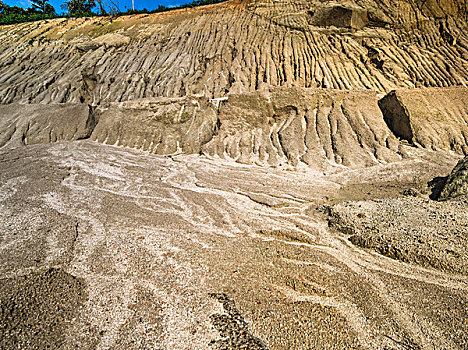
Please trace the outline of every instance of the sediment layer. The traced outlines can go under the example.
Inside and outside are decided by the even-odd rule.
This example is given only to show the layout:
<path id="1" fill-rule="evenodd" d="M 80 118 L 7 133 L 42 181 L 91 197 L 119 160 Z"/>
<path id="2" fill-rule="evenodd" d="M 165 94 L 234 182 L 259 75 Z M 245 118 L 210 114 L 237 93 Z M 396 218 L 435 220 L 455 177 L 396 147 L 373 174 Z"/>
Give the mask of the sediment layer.
<path id="1" fill-rule="evenodd" d="M 117 18 L 61 19 L 0 27 L 0 42 L 4 51 L 0 54 L 0 103 L 75 103 L 84 101 L 94 104 L 157 97 L 179 97 L 196 94 L 211 98 L 254 91 L 263 85 L 331 88 L 336 89 L 368 89 L 386 92 L 398 88 L 466 86 L 468 82 L 468 46 L 466 26 L 466 5 L 461 1 L 447 1 L 430 5 L 426 2 L 417 3 L 405 1 L 363 1 L 355 1 L 351 11 L 365 13 L 369 22 L 359 29 L 331 22 L 314 23 L 314 15 L 328 6 L 319 1 L 256 1 L 239 3 L 231 2 L 190 10 L 180 10 L 162 14 L 129 16 Z M 339 20 L 347 21 L 345 12 Z"/>

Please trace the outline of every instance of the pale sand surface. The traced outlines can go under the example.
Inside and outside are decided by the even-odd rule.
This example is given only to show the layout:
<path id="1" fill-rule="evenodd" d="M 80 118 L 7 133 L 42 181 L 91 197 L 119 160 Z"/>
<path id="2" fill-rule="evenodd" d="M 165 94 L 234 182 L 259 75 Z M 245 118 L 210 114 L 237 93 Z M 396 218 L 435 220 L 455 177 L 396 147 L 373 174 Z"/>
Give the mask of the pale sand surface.
<path id="1" fill-rule="evenodd" d="M 323 173 L 265 168 L 198 156 L 161 157 L 142 152 L 84 141 L 77 141 L 5 150 L 0 152 L 0 249 L 1 347 L 37 348 L 49 345 L 56 348 L 257 349 L 463 349 L 468 346 L 467 311 L 468 279 L 466 273 L 455 273 L 411 261 L 407 263 L 352 245 L 347 235 L 329 227 L 324 207 L 352 199 L 363 200 L 372 207 L 378 198 L 391 197 L 393 201 L 403 200 L 410 210 L 412 197 L 401 198 L 402 191 L 411 187 L 419 188 L 422 193 L 413 203 L 427 199 L 430 194 L 424 183 L 435 177 L 447 175 L 460 157 L 407 147 L 415 158 L 359 170 Z M 424 208 L 419 206 L 418 216 L 424 215 Z M 466 233 L 458 243 L 466 244 Z M 338 204 L 335 209 L 354 204 Z"/>

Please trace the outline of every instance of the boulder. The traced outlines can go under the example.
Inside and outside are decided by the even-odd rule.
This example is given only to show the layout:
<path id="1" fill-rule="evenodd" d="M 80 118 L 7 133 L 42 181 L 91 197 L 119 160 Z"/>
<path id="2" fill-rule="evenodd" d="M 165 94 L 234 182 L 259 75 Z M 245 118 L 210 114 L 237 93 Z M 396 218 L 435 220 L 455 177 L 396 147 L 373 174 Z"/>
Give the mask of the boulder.
<path id="1" fill-rule="evenodd" d="M 320 7 L 311 13 L 312 15 L 310 23 L 315 26 L 325 27 L 332 26 L 341 28 L 342 27 L 347 28 L 360 29 L 366 26 L 369 22 L 367 11 L 364 9 L 359 7 L 342 5 L 332 5 L 330 6 L 326 6 Z"/>
<path id="2" fill-rule="evenodd" d="M 445 200 L 457 197 L 463 195 L 468 195 L 468 156 L 458 162 L 458 163 L 452 171 L 447 180 L 447 181 L 442 190 L 439 197 L 439 200 Z"/>

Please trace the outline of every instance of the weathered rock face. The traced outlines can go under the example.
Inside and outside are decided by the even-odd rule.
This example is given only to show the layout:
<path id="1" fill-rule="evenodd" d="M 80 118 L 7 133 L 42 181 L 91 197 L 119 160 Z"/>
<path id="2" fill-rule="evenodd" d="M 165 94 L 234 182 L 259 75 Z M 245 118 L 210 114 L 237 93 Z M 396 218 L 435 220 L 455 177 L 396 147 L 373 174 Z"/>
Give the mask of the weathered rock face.
<path id="1" fill-rule="evenodd" d="M 152 15 L 122 17 L 113 21 L 106 18 L 80 19 L 62 19 L 1 27 L 0 80 L 0 147 L 89 138 L 100 142 L 136 148 L 159 154 L 202 153 L 234 159 L 239 162 L 278 166 L 286 164 L 324 169 L 331 165 L 358 167 L 399 160 L 403 155 L 393 134 L 428 148 L 467 153 L 467 111 L 464 102 L 468 97 L 468 44 L 466 26 L 466 9 L 463 1 L 397 2 L 364 0 L 345 2 L 252 0 L 239 2 L 233 1 L 200 8 Z M 377 93 L 387 92 L 398 89 L 378 103 Z M 442 87 L 436 91 L 420 87 Z"/>
<path id="2" fill-rule="evenodd" d="M 468 157 L 463 158 L 465 159 L 460 160 L 449 176 L 446 183 L 443 188 L 439 196 L 439 200 L 445 200 L 457 197 L 463 195 L 468 195 Z"/>
<path id="3" fill-rule="evenodd" d="M 329 6 L 318 7 L 316 10 L 310 13 L 312 17 L 311 18 L 310 23 L 315 26 L 319 26 L 326 27 L 331 26 L 349 28 L 360 29 L 366 26 L 369 22 L 366 10 L 358 7 L 354 7 L 339 5 L 333 5 Z"/>
<path id="4" fill-rule="evenodd" d="M 105 104 L 96 109 L 96 117 L 99 121 L 90 138 L 99 142 L 135 148 L 158 154 L 167 155 L 181 153 L 199 153 L 203 145 L 212 139 L 216 133 L 219 126 L 215 107 L 205 99 L 167 99 L 139 100 L 119 104 L 115 103 Z"/>
<path id="5" fill-rule="evenodd" d="M 416 2 L 353 0 L 347 8 L 340 1 L 327 5 L 319 1 L 252 1 L 241 3 L 229 2 L 197 9 L 144 16 L 121 17 L 114 21 L 104 18 L 56 20 L 0 27 L 0 42 L 4 51 L 0 54 L 0 103 L 58 103 L 88 101 L 92 104 L 158 97 L 179 97 L 198 93 L 210 98 L 224 96 L 231 92 L 236 93 L 253 91 L 263 84 L 279 86 L 321 87 L 339 89 L 372 89 L 386 92 L 398 88 L 459 86 L 468 84 L 468 46 L 464 5 L 463 1 Z M 370 23 L 365 26 L 365 12 Z"/>
<path id="6" fill-rule="evenodd" d="M 228 100 L 220 105 L 220 128 L 217 135 L 202 148 L 205 153 L 225 158 L 226 156 L 243 163 L 251 163 L 274 166 L 290 164 L 294 166 L 305 165 L 312 168 L 323 169 L 333 165 L 348 166 L 367 166 L 401 159 L 404 153 L 400 152 L 397 140 L 384 123 L 378 106 L 376 93 L 366 92 L 343 93 L 335 91 L 292 89 L 276 89 L 268 92 L 237 95 L 231 95 Z"/>
<path id="7" fill-rule="evenodd" d="M 88 138 L 93 130 L 95 123 L 92 111 L 88 105 L 82 104 L 60 104 L 42 105 L 36 104 L 22 105 L 16 104 L 0 105 L 0 147 L 12 147 L 23 145 L 75 140 Z"/>
<path id="8" fill-rule="evenodd" d="M 392 92 L 379 101 L 379 105 L 383 113 L 383 117 L 395 135 L 412 143 L 416 143 L 426 148 L 436 150 L 451 150 L 461 154 L 468 154 L 468 107 L 466 103 L 468 99 L 468 88 L 451 88 L 448 89 L 400 90 Z"/>

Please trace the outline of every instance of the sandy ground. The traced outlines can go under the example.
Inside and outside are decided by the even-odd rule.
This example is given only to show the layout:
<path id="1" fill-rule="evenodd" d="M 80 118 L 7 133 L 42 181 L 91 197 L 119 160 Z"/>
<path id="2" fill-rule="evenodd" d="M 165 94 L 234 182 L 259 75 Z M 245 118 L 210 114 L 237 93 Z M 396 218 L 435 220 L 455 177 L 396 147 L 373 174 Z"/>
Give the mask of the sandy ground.
<path id="1" fill-rule="evenodd" d="M 427 199 L 406 197 L 395 199 L 383 199 L 368 201 L 349 202 L 330 207 L 330 213 L 329 224 L 344 233 L 351 235 L 349 239 L 353 243 L 361 247 L 373 249 L 382 254 L 398 260 L 416 263 L 423 266 L 428 266 L 458 274 L 468 275 L 468 198 L 460 197 L 444 202 L 438 202 Z"/>
<path id="2" fill-rule="evenodd" d="M 458 157 L 407 147 L 411 157 L 402 161 L 359 170 L 322 173 L 264 168 L 196 156 L 165 157 L 84 141 L 33 146 L 0 152 L 0 348 L 15 348 L 182 349 L 465 349 L 468 345 L 468 280 L 463 265 L 457 273 L 414 261 L 404 262 L 352 244 L 347 235 L 328 225 L 326 206 L 347 206 L 342 201 L 357 200 L 372 203 L 381 198 L 398 201 L 409 187 L 420 190 L 423 199 L 405 198 L 407 208 L 429 197 L 428 180 L 448 174 Z M 466 233 L 460 232 L 460 243 L 466 245 Z M 439 212 L 430 207 L 432 215 L 440 219 Z M 427 215 L 423 207 L 417 215 Z M 419 238 L 430 240 L 430 233 Z"/>

